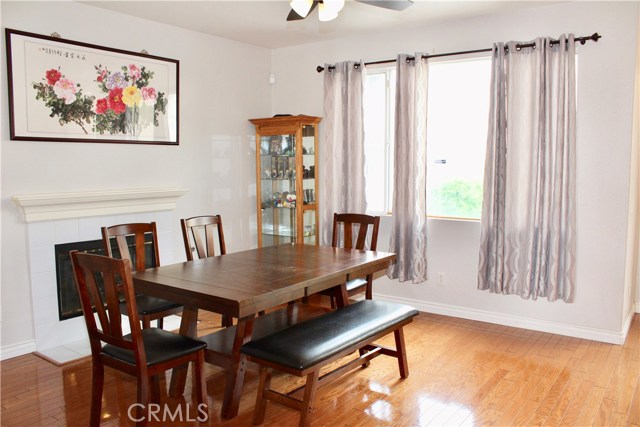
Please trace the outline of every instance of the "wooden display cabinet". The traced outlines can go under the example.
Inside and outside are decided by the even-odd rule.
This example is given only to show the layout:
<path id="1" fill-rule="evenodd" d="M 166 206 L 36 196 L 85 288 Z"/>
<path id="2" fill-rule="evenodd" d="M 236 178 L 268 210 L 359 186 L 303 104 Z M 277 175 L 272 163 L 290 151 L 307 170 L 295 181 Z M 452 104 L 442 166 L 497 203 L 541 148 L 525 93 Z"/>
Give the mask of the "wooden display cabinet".
<path id="1" fill-rule="evenodd" d="M 250 120 L 256 127 L 256 172 L 258 247 L 263 247 L 287 243 L 308 244 L 319 244 L 318 175 L 318 124 L 322 118 L 300 115 L 298 116 L 284 116 Z"/>

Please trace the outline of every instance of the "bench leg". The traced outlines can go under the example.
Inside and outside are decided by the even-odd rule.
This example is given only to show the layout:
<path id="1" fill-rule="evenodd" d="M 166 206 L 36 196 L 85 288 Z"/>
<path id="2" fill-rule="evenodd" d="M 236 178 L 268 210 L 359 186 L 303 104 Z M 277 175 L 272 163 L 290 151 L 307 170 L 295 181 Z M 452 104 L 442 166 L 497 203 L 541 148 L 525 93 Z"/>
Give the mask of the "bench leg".
<path id="1" fill-rule="evenodd" d="M 265 391 L 270 388 L 271 374 L 271 368 L 260 366 L 260 377 L 258 390 L 254 412 L 253 421 L 253 425 L 259 425 L 263 423 L 265 418 L 267 400 L 265 396 Z"/>
<path id="2" fill-rule="evenodd" d="M 395 342 L 400 375 L 401 378 L 407 378 L 409 375 L 405 344 L 404 340 L 404 336 L 402 326 L 394 331 Z"/>
<path id="3" fill-rule="evenodd" d="M 318 387 L 319 373 L 319 369 L 307 375 L 306 383 L 304 393 L 301 410 L 301 415 L 299 425 L 301 427 L 306 427 L 310 426 L 311 422 L 311 413 L 313 409 L 313 405 Z"/>

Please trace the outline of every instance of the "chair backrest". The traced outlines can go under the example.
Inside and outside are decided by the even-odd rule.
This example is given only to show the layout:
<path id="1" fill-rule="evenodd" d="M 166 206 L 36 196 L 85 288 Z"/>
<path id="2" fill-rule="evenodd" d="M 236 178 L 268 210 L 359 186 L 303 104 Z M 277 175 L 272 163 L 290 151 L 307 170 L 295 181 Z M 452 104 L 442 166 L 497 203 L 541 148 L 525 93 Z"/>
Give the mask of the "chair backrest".
<path id="1" fill-rule="evenodd" d="M 372 216 L 364 214 L 346 213 L 339 214 L 334 212 L 332 244 L 332 247 L 341 247 L 347 249 L 353 249 L 362 250 L 367 249 L 375 251 L 377 247 L 377 242 L 380 218 L 379 216 Z M 366 247 L 368 229 L 371 229 L 369 248 Z"/>
<path id="2" fill-rule="evenodd" d="M 221 215 L 214 215 L 210 216 L 199 216 L 186 219 L 180 219 L 186 256 L 188 261 L 194 260 L 194 250 L 198 259 L 215 256 L 215 235 L 217 229 L 217 240 L 220 255 L 226 255 L 226 250 Z"/>
<path id="3" fill-rule="evenodd" d="M 130 261 L 134 271 L 143 271 L 147 268 L 152 268 L 160 265 L 157 237 L 156 222 L 149 223 L 137 223 L 123 224 L 107 227 L 102 227 L 102 235 L 105 252 L 109 257 L 114 258 L 126 259 Z"/>
<path id="4" fill-rule="evenodd" d="M 70 253 L 74 276 L 89 336 L 93 356 L 96 357 L 101 351 L 103 342 L 134 352 L 139 366 L 146 366 L 146 356 L 144 350 L 131 275 L 131 264 L 129 260 L 120 260 L 98 255 L 89 254 L 76 251 Z M 131 339 L 123 339 L 121 314 L 127 314 L 129 319 L 131 334 Z M 121 313 L 121 302 L 124 298 L 127 313 Z M 94 315 L 94 308 L 98 319 L 99 326 Z"/>

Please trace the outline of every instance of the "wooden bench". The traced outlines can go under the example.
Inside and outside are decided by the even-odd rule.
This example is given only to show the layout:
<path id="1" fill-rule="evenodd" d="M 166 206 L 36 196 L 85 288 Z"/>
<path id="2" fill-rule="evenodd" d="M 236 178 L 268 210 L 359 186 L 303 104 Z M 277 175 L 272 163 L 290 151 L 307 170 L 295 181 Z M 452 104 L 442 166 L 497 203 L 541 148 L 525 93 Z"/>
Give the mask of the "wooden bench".
<path id="1" fill-rule="evenodd" d="M 360 365 L 365 367 L 370 360 L 380 355 L 397 357 L 401 379 L 408 377 L 408 368 L 402 327 L 411 322 L 418 311 L 409 306 L 378 300 L 364 300 L 289 327 L 273 334 L 246 343 L 242 348 L 248 359 L 260 365 L 260 381 L 253 420 L 253 424 L 263 424 L 268 399 L 301 412 L 299 426 L 306 426 L 310 424 L 315 395 L 319 387 Z M 274 369 L 306 378 L 306 383 L 302 388 L 285 394 L 270 389 L 271 372 Z M 319 371 L 327 365 L 356 351 L 360 351 L 360 356 L 321 376 Z M 387 348 L 372 343 L 392 332 L 394 332 L 396 349 Z M 302 400 L 293 396 L 303 389 L 304 393 Z"/>

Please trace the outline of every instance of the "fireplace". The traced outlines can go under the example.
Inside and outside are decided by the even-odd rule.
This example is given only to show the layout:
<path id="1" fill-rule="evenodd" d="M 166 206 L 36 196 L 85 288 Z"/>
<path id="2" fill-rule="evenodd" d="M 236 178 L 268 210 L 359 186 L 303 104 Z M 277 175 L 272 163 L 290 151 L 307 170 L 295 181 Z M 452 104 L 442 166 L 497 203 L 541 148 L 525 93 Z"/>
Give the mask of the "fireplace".
<path id="1" fill-rule="evenodd" d="M 99 255 L 104 255 L 104 250 L 102 240 L 93 240 L 89 241 L 60 244 L 54 245 L 57 285 L 58 309 L 59 320 L 65 320 L 82 315 L 82 310 L 74 279 L 69 252 L 73 250 Z"/>
<path id="2" fill-rule="evenodd" d="M 98 255 L 106 255 L 104 249 L 102 239 L 93 240 L 60 244 L 54 245 L 56 271 L 58 310 L 59 320 L 66 320 L 75 317 L 82 316 L 82 310 L 73 274 L 69 252 L 75 250 L 82 252 Z M 148 233 L 145 237 L 145 252 L 146 268 L 153 267 L 155 262 L 152 235 Z M 114 238 L 111 243 L 111 250 L 115 258 L 122 258 Z M 127 238 L 128 247 L 132 248 L 135 246 L 133 235 Z M 135 251 L 131 250 L 132 263 L 136 263 Z M 100 282 L 98 287 L 102 289 Z"/>
<path id="3" fill-rule="evenodd" d="M 21 195 L 14 196 L 13 200 L 20 210 L 26 225 L 27 250 L 33 319 L 34 340 L 23 343 L 11 353 L 3 351 L 2 358 L 12 357 L 32 351 L 58 353 L 61 348 L 87 342 L 86 326 L 80 311 L 71 309 L 74 297 L 65 298 L 65 302 L 59 302 L 57 278 L 62 275 L 70 289 L 69 295 L 75 295 L 75 285 L 69 263 L 65 274 L 56 266 L 58 257 L 53 249 L 58 245 L 66 245 L 70 242 L 92 242 L 98 244 L 80 250 L 101 250 L 100 227 L 114 224 L 155 221 L 157 225 L 159 246 L 163 263 L 171 263 L 183 255 L 174 253 L 179 224 L 175 214 L 176 201 L 188 191 L 180 188 L 153 188 L 149 189 L 133 189 Z M 72 247 L 66 246 L 60 252 L 68 258 L 68 252 Z"/>

